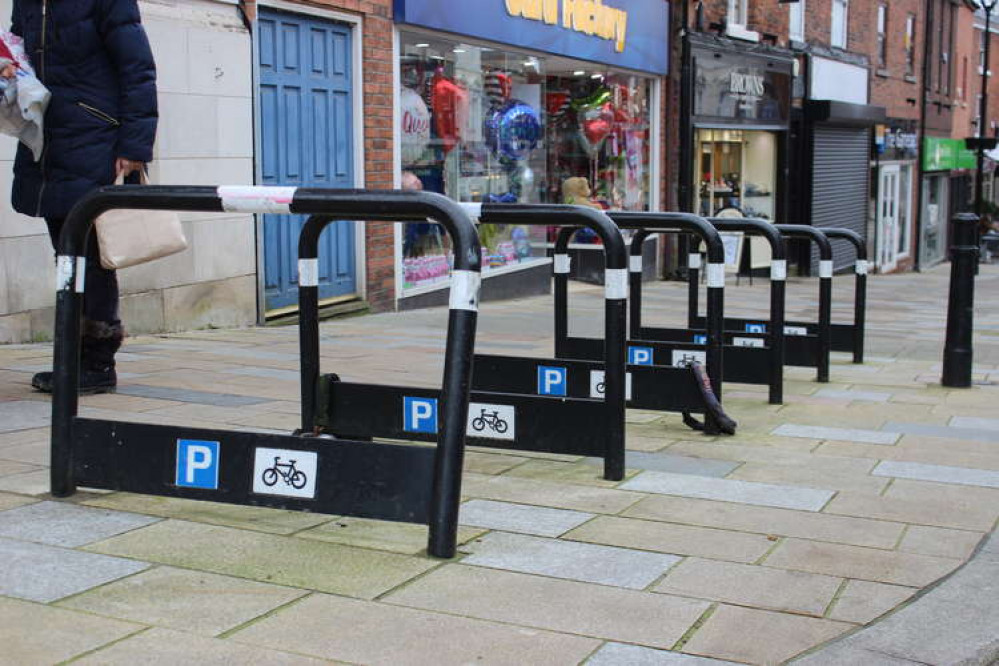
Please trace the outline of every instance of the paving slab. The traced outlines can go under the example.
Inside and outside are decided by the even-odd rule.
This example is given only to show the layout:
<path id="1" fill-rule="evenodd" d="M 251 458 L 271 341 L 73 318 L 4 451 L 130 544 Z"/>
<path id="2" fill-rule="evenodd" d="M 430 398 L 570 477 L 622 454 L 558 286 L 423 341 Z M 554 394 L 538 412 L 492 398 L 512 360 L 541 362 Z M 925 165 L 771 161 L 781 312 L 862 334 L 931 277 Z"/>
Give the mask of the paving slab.
<path id="1" fill-rule="evenodd" d="M 129 493 L 116 493 L 85 501 L 85 505 L 164 517 L 277 534 L 289 534 L 310 528 L 329 521 L 336 516 L 302 512 L 187 499 L 141 495 Z"/>
<path id="2" fill-rule="evenodd" d="M 898 522 L 806 512 L 678 497 L 649 497 L 624 512 L 623 516 L 749 532 L 765 535 L 783 536 L 889 549 L 893 548 L 902 535 L 905 526 Z"/>
<path id="3" fill-rule="evenodd" d="M 819 511 L 835 494 L 830 491 L 791 486 L 770 484 L 655 472 L 643 472 L 619 487 L 624 490 L 716 500 L 738 503 L 813 511 Z"/>
<path id="4" fill-rule="evenodd" d="M 755 562 L 773 547 L 776 537 L 725 530 L 649 521 L 623 517 L 601 516 L 564 535 L 565 539 L 680 555 L 691 555 L 745 563 Z"/>
<path id="5" fill-rule="evenodd" d="M 891 393 L 867 391 L 847 390 L 843 390 L 827 388 L 821 388 L 814 395 L 818 397 L 829 398 L 837 400 L 874 402 L 883 403 L 887 402 L 893 397 Z"/>
<path id="6" fill-rule="evenodd" d="M 788 437 L 855 442 L 884 445 L 893 445 L 898 441 L 900 434 L 893 431 L 884 432 L 875 430 L 855 429 L 808 425 L 784 424 L 772 431 L 773 435 Z"/>
<path id="7" fill-rule="evenodd" d="M 689 655 L 683 653 L 612 642 L 606 644 L 599 650 L 586 662 L 586 666 L 726 666 L 736 664 L 732 662 Z"/>
<path id="8" fill-rule="evenodd" d="M 502 532 L 494 532 L 477 539 L 461 549 L 472 554 L 462 559 L 463 564 L 473 565 L 632 589 L 643 589 L 659 578 L 671 567 L 681 560 L 677 556 L 644 552 L 621 548 Z"/>
<path id="9" fill-rule="evenodd" d="M 0 512 L 0 537 L 71 548 L 84 545 L 151 524 L 160 519 L 137 514 L 75 505 L 65 502 L 44 501 Z"/>
<path id="10" fill-rule="evenodd" d="M 113 665 L 130 666 L 134 664 L 169 666 L 188 663 L 209 666 L 223 666 L 244 665 L 261 666 L 273 664 L 277 666 L 318 666 L 329 662 L 311 657 L 238 644 L 232 641 L 213 638 L 161 628 L 153 628 L 106 647 L 73 662 L 77 664 L 92 666 L 109 666 Z"/>
<path id="11" fill-rule="evenodd" d="M 427 548 L 428 532 L 426 525 L 404 523 L 349 517 L 341 517 L 296 534 L 296 537 L 365 548 L 414 555 L 424 552 Z M 463 544 L 483 534 L 486 530 L 470 527 L 459 527 L 457 535 L 457 544 Z"/>
<path id="12" fill-rule="evenodd" d="M 996 442 L 996 431 L 991 428 L 966 428 L 913 423 L 887 422 L 881 428 L 888 432 L 913 435 L 919 435 L 952 439 L 991 443 Z"/>
<path id="13" fill-rule="evenodd" d="M 56 664 L 121 639 L 144 628 L 140 625 L 120 621 L 18 600 L 0 597 L 0 640 L 3 646 L 0 652 L 0 663 L 15 666 L 31 664 Z"/>
<path id="14" fill-rule="evenodd" d="M 840 663 L 866 663 L 862 661 L 845 662 L 866 655 L 883 655 L 890 658 L 922 664 L 992 664 L 999 658 L 999 606 L 995 603 L 999 595 L 999 561 L 976 558 L 950 577 L 915 601 L 882 620 L 794 663 L 809 666 Z"/>
<path id="15" fill-rule="evenodd" d="M 0 595 L 45 603 L 87 590 L 114 580 L 137 573 L 149 567 L 148 563 L 3 538 L 0 538 L 0 559 L 4 564 L 0 569 Z"/>
<path id="16" fill-rule="evenodd" d="M 907 530 L 905 535 L 897 547 L 900 551 L 940 557 L 947 557 L 959 559 L 966 559 L 971 556 L 977 546 L 982 540 L 984 535 L 980 532 L 969 531 L 918 525 L 912 525 Z"/>
<path id="17" fill-rule="evenodd" d="M 923 587 L 949 573 L 961 564 L 961 560 L 888 551 L 837 544 L 813 542 L 789 538 L 764 561 L 765 566 L 769 566 L 849 578 L 916 587 Z"/>
<path id="18" fill-rule="evenodd" d="M 398 664 L 577 664 L 599 645 L 598 640 L 450 615 L 318 594 L 314 595 L 232 634 L 228 641 L 257 646 L 287 650 L 350 663 L 394 666 Z"/>
<path id="19" fill-rule="evenodd" d="M 711 477 L 724 477 L 738 467 L 739 463 L 730 461 L 677 455 L 668 453 L 654 453 L 639 451 L 628 451 L 626 460 L 628 467 L 646 470 Z M 588 459 L 589 464 L 602 464 L 602 460 Z"/>
<path id="20" fill-rule="evenodd" d="M 707 602 L 639 591 L 455 564 L 449 564 L 415 581 L 385 598 L 388 603 L 507 623 L 668 649 L 672 647 L 709 607 Z"/>
<path id="21" fill-rule="evenodd" d="M 950 419 L 949 425 L 956 428 L 979 430 L 988 430 L 999 431 L 999 419 L 982 417 L 956 416 Z"/>
<path id="22" fill-rule="evenodd" d="M 463 480 L 462 494 L 467 497 L 551 507 L 593 513 L 619 513 L 645 497 L 640 494 L 614 489 L 593 487 L 515 478 L 503 476 L 489 477 L 466 475 Z"/>
<path id="23" fill-rule="evenodd" d="M 289 539 L 273 535 L 171 519 L 86 547 L 95 552 L 138 558 L 185 568 L 196 569 L 279 584 L 364 598 L 373 598 L 438 565 L 436 561 L 303 539 Z"/>
<path id="24" fill-rule="evenodd" d="M 270 402 L 270 399 L 223 393 L 216 393 L 186 389 L 144 385 L 138 384 L 126 384 L 118 387 L 117 393 L 125 395 L 181 402 L 203 404 L 225 407 L 233 407 L 255 405 Z"/>
<path id="25" fill-rule="evenodd" d="M 703 625 L 683 647 L 683 651 L 700 655 L 756 664 L 777 664 L 850 629 L 852 625 L 835 621 L 724 605 L 719 606 Z M 733 636 L 738 636 L 738 640 L 733 640 Z"/>
<path id="26" fill-rule="evenodd" d="M 243 624 L 305 595 L 306 591 L 204 572 L 158 567 L 58 602 L 59 606 L 140 623 L 184 631 L 205 636 L 214 636 Z"/>
<path id="27" fill-rule="evenodd" d="M 0 492 L 0 513 L 9 509 L 34 503 L 39 500 L 30 497 Z"/>
<path id="28" fill-rule="evenodd" d="M 894 483 L 887 496 L 880 497 L 851 493 L 839 493 L 825 509 L 825 513 L 868 518 L 874 519 L 985 532 L 992 529 L 999 511 L 999 506 L 944 498 L 932 500 L 890 495 L 894 487 Z"/>
<path id="29" fill-rule="evenodd" d="M 0 402 L 0 432 L 11 432 L 48 426 L 51 416 L 51 404 L 46 401 L 13 400 Z"/>
<path id="30" fill-rule="evenodd" d="M 297 382 L 301 381 L 301 374 L 295 371 L 272 368 L 246 367 L 242 367 L 222 371 L 223 373 L 236 376 L 246 376 L 279 380 L 284 381 Z"/>
<path id="31" fill-rule="evenodd" d="M 866 624 L 898 606 L 913 596 L 918 590 L 913 588 L 859 580 L 850 580 L 835 602 L 828 614 L 827 618 L 860 624 Z"/>
<path id="32" fill-rule="evenodd" d="M 787 571 L 749 565 L 694 558 L 688 558 L 672 569 L 664 579 L 655 587 L 654 591 L 694 597 L 740 605 L 821 617 L 843 582 L 841 578 L 794 571 Z"/>
<path id="33" fill-rule="evenodd" d="M 885 461 L 878 464 L 871 473 L 876 476 L 914 479 L 940 483 L 999 488 L 999 471 L 986 470 L 898 461 Z"/>
<path id="34" fill-rule="evenodd" d="M 539 536 L 556 537 L 592 519 L 595 514 L 561 509 L 557 509 L 487 500 L 471 500 L 461 504 L 459 520 L 460 524 L 470 526 Z"/>

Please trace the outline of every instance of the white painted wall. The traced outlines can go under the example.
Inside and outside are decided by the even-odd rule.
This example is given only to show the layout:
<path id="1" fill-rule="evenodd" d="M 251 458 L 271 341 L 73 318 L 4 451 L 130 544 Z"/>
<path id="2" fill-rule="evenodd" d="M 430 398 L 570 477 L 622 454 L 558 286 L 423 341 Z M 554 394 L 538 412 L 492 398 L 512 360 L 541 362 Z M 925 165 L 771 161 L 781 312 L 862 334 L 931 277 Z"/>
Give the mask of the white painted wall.
<path id="1" fill-rule="evenodd" d="M 163 184 L 248 184 L 253 182 L 252 67 L 250 39 L 233 3 L 209 0 L 170 0 L 163 2 L 140 2 L 144 23 L 157 61 L 160 121 L 150 180 Z M 256 316 L 254 225 L 250 215 L 183 214 L 184 226 L 191 247 L 182 254 L 120 272 L 123 318 L 130 333 L 208 327 L 252 324 Z M 51 327 L 53 284 L 52 252 L 43 221 L 14 214 L 9 197 L 15 141 L 0 136 L 0 343 L 46 337 Z M 11 0 L 0 0 L 0 17 L 9 17 Z"/>

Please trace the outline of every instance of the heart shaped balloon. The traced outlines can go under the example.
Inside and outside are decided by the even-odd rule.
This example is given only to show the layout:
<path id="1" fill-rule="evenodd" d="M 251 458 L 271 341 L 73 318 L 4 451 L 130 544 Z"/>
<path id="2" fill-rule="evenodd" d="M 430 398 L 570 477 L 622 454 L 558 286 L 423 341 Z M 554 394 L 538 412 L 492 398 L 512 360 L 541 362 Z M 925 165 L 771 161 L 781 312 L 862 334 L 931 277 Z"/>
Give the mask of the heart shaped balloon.
<path id="1" fill-rule="evenodd" d="M 579 139 L 586 153 L 591 159 L 595 159 L 599 153 L 604 143 L 613 130 L 614 126 L 614 112 L 613 105 L 609 102 L 605 102 L 595 106 L 588 106 L 580 107 L 577 112 L 579 123 Z"/>

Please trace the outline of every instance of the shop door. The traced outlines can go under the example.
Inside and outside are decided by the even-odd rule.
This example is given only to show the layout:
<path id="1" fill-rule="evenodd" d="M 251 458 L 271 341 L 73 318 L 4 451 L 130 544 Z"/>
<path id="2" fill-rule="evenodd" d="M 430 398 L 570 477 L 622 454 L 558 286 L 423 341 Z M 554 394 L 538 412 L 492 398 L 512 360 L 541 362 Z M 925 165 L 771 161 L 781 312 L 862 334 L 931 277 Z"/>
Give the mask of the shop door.
<path id="1" fill-rule="evenodd" d="M 309 187 L 349 188 L 354 186 L 352 125 L 351 28 L 343 24 L 261 8 L 259 18 L 259 99 L 261 140 L 259 150 L 261 184 Z M 268 312 L 297 304 L 297 253 L 299 232 L 306 218 L 296 215 L 290 222 L 287 216 L 263 215 L 263 238 L 265 305 Z M 356 293 L 354 223 L 336 221 L 326 229 L 320 241 L 319 280 L 320 298 L 326 299 Z"/>
<path id="2" fill-rule="evenodd" d="M 881 167 L 880 172 L 878 214 L 878 232 L 877 265 L 880 271 L 887 272 L 895 269 L 898 259 L 900 226 L 899 211 L 899 188 L 900 168 L 896 165 Z"/>

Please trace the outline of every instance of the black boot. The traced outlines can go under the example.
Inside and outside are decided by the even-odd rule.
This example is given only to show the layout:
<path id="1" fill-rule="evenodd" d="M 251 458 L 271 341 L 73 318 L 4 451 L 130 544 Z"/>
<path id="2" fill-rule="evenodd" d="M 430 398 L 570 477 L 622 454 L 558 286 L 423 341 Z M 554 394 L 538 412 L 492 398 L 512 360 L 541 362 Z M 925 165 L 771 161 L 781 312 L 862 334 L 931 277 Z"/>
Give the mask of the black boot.
<path id="1" fill-rule="evenodd" d="M 81 343 L 81 362 L 79 382 L 79 394 L 115 393 L 117 381 L 114 356 L 122 344 L 124 332 L 120 323 L 112 324 L 84 319 Z M 53 384 L 53 372 L 41 372 L 32 377 L 32 386 L 40 392 L 51 393 Z"/>

